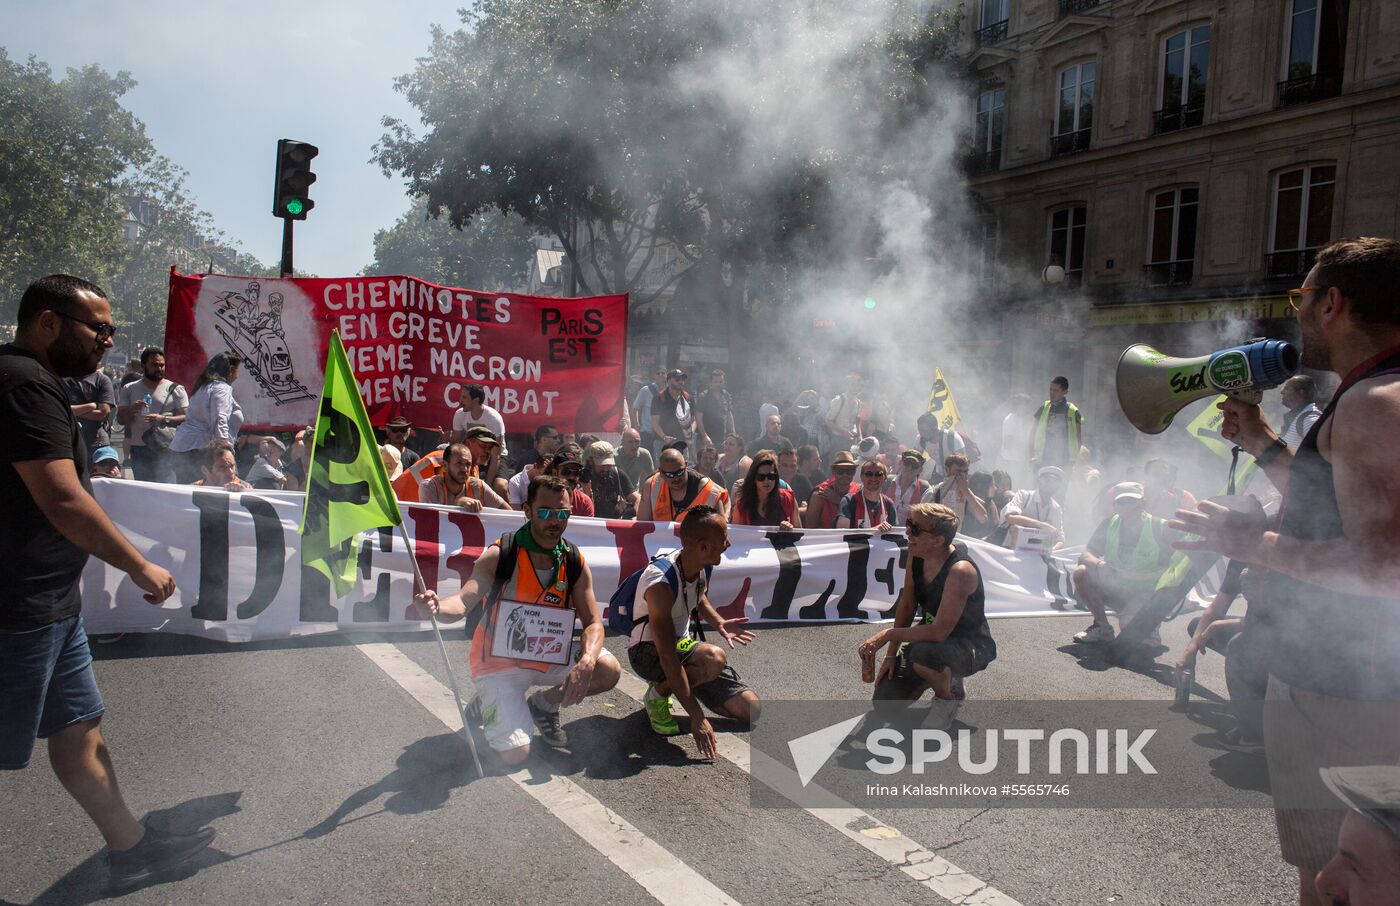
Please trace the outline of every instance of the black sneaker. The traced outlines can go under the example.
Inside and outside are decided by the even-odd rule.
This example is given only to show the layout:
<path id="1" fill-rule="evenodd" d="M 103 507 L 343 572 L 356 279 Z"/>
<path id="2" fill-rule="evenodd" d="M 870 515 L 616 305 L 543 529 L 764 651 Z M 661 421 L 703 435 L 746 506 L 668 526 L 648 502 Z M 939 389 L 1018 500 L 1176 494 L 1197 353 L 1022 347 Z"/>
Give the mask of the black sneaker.
<path id="1" fill-rule="evenodd" d="M 204 827 L 192 834 L 183 835 L 166 833 L 148 825 L 142 839 L 131 849 L 108 853 L 109 887 L 112 893 L 126 892 L 180 866 L 204 850 L 215 836 L 214 828 Z"/>
<path id="2" fill-rule="evenodd" d="M 527 698 L 527 705 L 544 744 L 553 748 L 564 748 L 568 746 L 568 736 L 562 728 L 559 710 L 550 711 L 536 703 L 536 693 Z"/>

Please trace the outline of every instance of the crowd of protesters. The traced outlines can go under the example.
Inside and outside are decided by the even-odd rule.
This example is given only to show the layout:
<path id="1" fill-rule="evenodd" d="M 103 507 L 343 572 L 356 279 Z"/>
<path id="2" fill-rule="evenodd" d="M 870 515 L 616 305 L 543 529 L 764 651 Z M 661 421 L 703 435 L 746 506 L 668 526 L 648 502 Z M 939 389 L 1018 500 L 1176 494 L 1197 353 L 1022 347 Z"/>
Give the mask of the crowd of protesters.
<path id="1" fill-rule="evenodd" d="M 1179 675 L 1207 648 L 1224 653 L 1238 741 L 1263 746 L 1275 788 L 1329 790 L 1353 810 L 1276 809 L 1282 856 L 1299 870 L 1299 903 L 1339 901 L 1365 883 L 1356 854 L 1337 856 L 1339 840 L 1377 836 L 1378 847 L 1400 841 L 1400 777 L 1363 766 L 1393 764 L 1400 747 L 1400 721 L 1358 727 L 1348 703 L 1400 701 L 1400 617 L 1393 591 L 1400 579 L 1400 486 L 1390 450 L 1400 431 L 1400 242 L 1363 238 L 1329 244 L 1291 299 L 1302 327 L 1302 365 L 1342 380 L 1327 400 L 1312 377 L 1298 376 L 1281 387 L 1282 418 L 1275 429 L 1256 405 L 1226 400 L 1222 436 L 1248 452 L 1260 473 L 1233 507 L 1196 499 L 1220 493 L 1220 475 L 1187 489 L 1166 457 L 1106 468 L 1065 376 L 1051 377 L 1043 399 L 1015 393 L 997 413 L 970 412 L 956 423 L 932 411 L 900 426 L 891 400 L 852 371 L 828 398 L 813 388 L 740 406 L 720 369 L 693 400 L 685 370 L 658 369 L 650 382 L 634 376 L 618 441 L 541 426 L 506 450 L 508 426 L 477 387 L 467 387 L 451 431 L 418 429 L 403 418 L 385 424 L 380 453 L 401 496 L 472 510 L 523 508 L 542 528 L 527 552 L 545 555 L 570 515 L 681 522 L 686 583 L 722 558 L 727 524 L 878 532 L 904 527 L 912 557 L 894 623 L 859 646 L 879 701 L 906 701 L 932 689 L 937 704 L 957 706 L 964 678 L 996 657 L 983 610 L 981 572 L 958 539 L 977 538 L 1031 555 L 1082 545 L 1071 579 L 1093 622 L 1073 639 L 1085 647 L 1114 641 L 1110 610 L 1124 622 L 1158 592 L 1184 552 L 1206 551 L 1228 564 L 1219 593 L 1191 628 Z M 212 831 L 176 837 L 139 824 L 122 800 L 99 727 L 102 710 L 81 621 L 77 581 L 89 553 L 122 569 L 157 604 L 175 591 L 170 572 L 141 558 L 91 497 L 89 478 L 124 476 L 117 427 L 132 477 L 234 490 L 304 488 L 314 428 L 283 435 L 245 434 L 235 390 L 241 359 L 225 352 L 211 358 L 190 392 L 166 379 L 163 350 L 148 348 L 117 382 L 97 369 L 116 332 L 104 292 L 86 281 L 56 275 L 33 284 L 20 303 L 17 343 L 0 348 L 0 484 L 12 509 L 0 541 L 9 601 L 0 613 L 0 652 L 8 688 L 0 768 L 23 768 L 38 737 L 47 737 L 53 767 L 107 838 L 114 887 L 186 860 L 208 844 Z M 670 691 L 699 713 L 669 654 L 654 664 L 629 650 L 633 668 L 648 678 L 653 727 L 668 720 Z M 616 683 L 615 663 L 592 683 L 578 681 L 571 701 Z M 757 698 L 726 685 L 726 701 L 750 715 Z M 527 705 L 556 715 L 562 691 Z M 552 495 L 542 517 L 535 503 L 542 486 Z M 644 593 L 656 616 L 672 605 Z M 51 689 L 55 671 L 81 679 Z M 1242 618 L 1228 613 L 1240 595 L 1249 606 Z M 938 610 L 951 593 L 962 602 L 955 612 Z"/>

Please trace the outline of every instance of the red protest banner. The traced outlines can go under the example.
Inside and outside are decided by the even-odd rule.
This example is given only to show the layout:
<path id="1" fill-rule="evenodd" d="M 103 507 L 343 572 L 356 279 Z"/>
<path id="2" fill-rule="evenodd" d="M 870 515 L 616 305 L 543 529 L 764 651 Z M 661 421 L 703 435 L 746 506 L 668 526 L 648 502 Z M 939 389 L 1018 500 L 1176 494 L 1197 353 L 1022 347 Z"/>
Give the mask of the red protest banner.
<path id="1" fill-rule="evenodd" d="M 233 391 L 244 411 L 245 426 L 256 430 L 290 430 L 311 422 L 323 378 L 322 370 L 331 330 L 339 330 L 373 424 L 381 425 L 399 414 L 423 427 L 450 426 L 464 386 L 475 382 L 486 390 L 486 404 L 500 410 L 509 431 L 527 432 L 546 422 L 566 432 L 615 431 L 621 412 L 625 378 L 627 295 L 566 299 L 443 287 L 407 276 L 287 279 L 177 274 L 172 268 L 165 342 L 169 378 L 191 389 L 209 358 L 220 352 L 237 352 L 245 361 Z"/>

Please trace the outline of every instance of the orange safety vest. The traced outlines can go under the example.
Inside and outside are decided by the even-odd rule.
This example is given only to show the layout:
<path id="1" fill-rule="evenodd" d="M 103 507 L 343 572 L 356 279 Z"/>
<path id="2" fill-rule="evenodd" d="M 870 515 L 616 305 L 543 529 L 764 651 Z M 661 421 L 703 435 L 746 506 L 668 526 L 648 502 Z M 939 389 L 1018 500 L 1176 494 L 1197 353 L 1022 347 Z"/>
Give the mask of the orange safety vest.
<path id="1" fill-rule="evenodd" d="M 419 486 L 419 502 L 427 498 L 426 488 L 433 485 L 439 485 L 438 495 L 440 504 L 451 505 L 459 498 L 447 499 L 450 497 L 445 486 L 445 474 L 437 474 Z M 462 492 L 458 497 L 479 500 L 484 500 L 477 489 L 484 484 L 475 475 L 469 474 Z"/>
<path id="2" fill-rule="evenodd" d="M 571 590 L 567 584 L 567 558 L 559 567 L 560 575 L 547 590 L 541 583 L 527 551 L 523 546 L 516 546 L 517 564 L 510 581 L 503 586 L 499 598 L 482 602 L 488 609 L 477 624 L 473 633 L 469 659 L 470 673 L 473 678 L 514 669 L 527 669 L 546 672 L 558 665 L 496 657 L 490 654 L 496 616 L 496 600 L 503 599 L 546 606 L 571 607 Z M 493 542 L 492 547 L 499 549 L 499 542 Z"/>
<path id="3" fill-rule="evenodd" d="M 404 470 L 392 483 L 397 499 L 404 502 L 418 502 L 420 499 L 419 486 L 444 472 L 444 450 L 434 450 L 423 457 L 412 466 Z"/>
<path id="4" fill-rule="evenodd" d="M 673 513 L 673 501 L 665 478 L 658 472 L 648 479 L 645 492 L 652 501 L 652 522 L 677 522 L 693 507 L 703 505 L 719 508 L 728 502 L 728 493 L 709 479 L 702 477 L 700 486 L 693 501 L 685 508 Z"/>

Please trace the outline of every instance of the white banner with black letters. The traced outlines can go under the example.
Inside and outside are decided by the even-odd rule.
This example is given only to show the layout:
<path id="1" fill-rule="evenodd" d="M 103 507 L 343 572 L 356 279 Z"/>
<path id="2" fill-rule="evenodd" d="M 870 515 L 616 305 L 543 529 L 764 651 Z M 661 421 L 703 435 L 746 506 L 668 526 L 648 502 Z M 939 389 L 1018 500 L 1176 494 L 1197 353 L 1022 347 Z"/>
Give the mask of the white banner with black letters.
<path id="1" fill-rule="evenodd" d="M 297 531 L 303 501 L 300 493 L 264 491 L 235 493 L 191 487 L 101 479 L 94 481 L 94 493 L 118 527 L 146 558 L 171 570 L 179 591 L 161 607 L 149 604 L 126 574 L 92 557 L 83 576 L 84 616 L 89 633 L 172 632 L 230 641 L 283 638 L 356 629 L 416 631 L 428 627 L 412 613 L 413 573 L 401 535 L 386 529 L 363 537 L 358 588 L 343 600 L 334 600 L 324 575 L 301 566 Z M 837 530 L 791 532 L 732 525 L 726 559 L 714 572 L 709 597 L 724 616 L 748 615 L 753 622 L 887 619 L 902 583 L 907 556 L 902 530 L 881 535 Z M 521 524 L 522 514 L 488 510 L 477 516 L 454 508 L 405 504 L 406 526 L 426 581 L 443 595 L 457 591 L 485 546 Z M 1077 550 L 1052 561 L 967 539 L 966 544 L 982 572 L 989 617 L 1046 615 L 1070 609 L 1066 569 Z M 575 518 L 566 536 L 581 548 L 593 574 L 596 595 L 603 606 L 621 578 L 644 566 L 652 554 L 679 546 L 672 524 Z"/>

